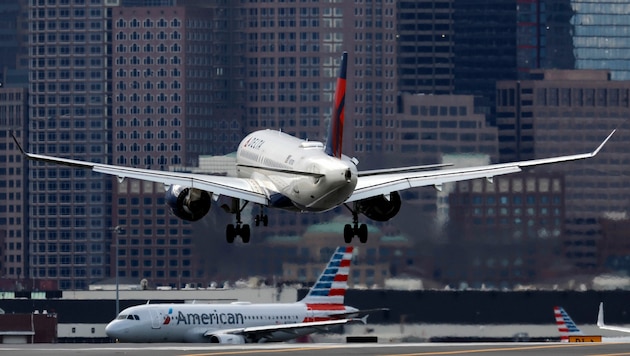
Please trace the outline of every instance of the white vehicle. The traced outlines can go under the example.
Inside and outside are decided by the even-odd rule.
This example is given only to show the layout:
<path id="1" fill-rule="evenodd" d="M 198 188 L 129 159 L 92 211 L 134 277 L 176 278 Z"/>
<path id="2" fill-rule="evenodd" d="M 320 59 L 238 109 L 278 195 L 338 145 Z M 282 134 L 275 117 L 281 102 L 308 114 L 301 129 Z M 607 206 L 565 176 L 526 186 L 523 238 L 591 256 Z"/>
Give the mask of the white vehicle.
<path id="1" fill-rule="evenodd" d="M 340 325 L 355 321 L 365 323 L 368 311 L 362 311 L 343 304 L 353 252 L 353 247 L 338 247 L 315 284 L 303 299 L 294 303 L 256 304 L 245 302 L 236 302 L 229 304 L 148 304 L 127 308 L 120 313 L 117 318 L 107 325 L 105 331 L 108 336 L 122 342 L 205 342 L 227 344 L 237 344 L 285 341 L 320 331 L 324 331 L 333 326 Z"/>
<path id="2" fill-rule="evenodd" d="M 416 187 L 433 186 L 440 190 L 443 183 L 482 178 L 490 180 L 495 176 L 519 172 L 525 167 L 589 158 L 596 155 L 612 135 L 614 131 L 592 152 L 588 153 L 474 167 L 441 169 L 449 164 L 402 167 L 358 172 L 358 161 L 342 154 L 342 142 L 346 86 L 347 52 L 341 57 L 341 66 L 336 88 L 334 106 L 326 144 L 319 142 L 302 140 L 277 130 L 266 130 L 256 131 L 248 135 L 240 142 L 236 155 L 237 177 L 179 173 L 96 163 L 24 152 L 16 140 L 21 151 L 29 159 L 82 168 L 119 177 L 119 181 L 129 178 L 162 183 L 167 187 L 166 200 L 173 214 L 186 221 L 197 221 L 207 214 L 213 201 L 222 196 L 231 197 L 231 203 L 223 206 L 225 210 L 236 215 L 235 224 L 228 224 L 226 228 L 226 239 L 231 244 L 239 235 L 246 244 L 250 239 L 250 226 L 241 221 L 241 212 L 249 202 L 260 206 L 260 212 L 255 218 L 255 224 L 267 225 L 268 220 L 264 207 L 276 208 L 299 212 L 324 212 L 344 204 L 351 212 L 353 217 L 352 224 L 346 224 L 343 233 L 345 242 L 349 244 L 356 235 L 363 244 L 368 240 L 368 230 L 366 224 L 359 224 L 358 214 L 362 214 L 373 220 L 386 221 L 394 217 L 402 207 L 399 191 Z"/>
<path id="3" fill-rule="evenodd" d="M 607 330 L 618 331 L 626 333 L 630 333 L 630 328 L 626 327 L 612 326 L 606 325 L 604 322 L 604 309 L 603 302 L 600 302 L 597 319 L 597 326 L 601 329 Z"/>

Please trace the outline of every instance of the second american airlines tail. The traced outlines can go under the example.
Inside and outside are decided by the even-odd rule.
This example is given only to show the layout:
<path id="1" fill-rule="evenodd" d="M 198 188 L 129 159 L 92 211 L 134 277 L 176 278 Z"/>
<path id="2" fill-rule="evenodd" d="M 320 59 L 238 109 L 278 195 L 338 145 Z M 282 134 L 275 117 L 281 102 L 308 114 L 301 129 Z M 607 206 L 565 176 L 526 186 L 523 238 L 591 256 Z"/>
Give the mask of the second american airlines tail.
<path id="1" fill-rule="evenodd" d="M 366 322 L 367 312 L 343 304 L 353 252 L 353 247 L 338 247 L 315 284 L 303 299 L 295 303 L 253 304 L 246 302 L 236 302 L 229 304 L 147 304 L 128 308 L 122 311 L 117 318 L 108 324 L 106 328 L 107 335 L 122 342 L 205 342 L 227 344 L 236 344 L 285 341 L 320 331 L 324 331 L 333 326 L 355 321 Z"/>
<path id="2" fill-rule="evenodd" d="M 554 308 L 554 314 L 559 333 L 560 333 L 561 342 L 569 342 L 569 336 L 576 335 L 583 335 L 582 331 L 578 327 L 565 310 L 562 307 L 556 306 Z"/>

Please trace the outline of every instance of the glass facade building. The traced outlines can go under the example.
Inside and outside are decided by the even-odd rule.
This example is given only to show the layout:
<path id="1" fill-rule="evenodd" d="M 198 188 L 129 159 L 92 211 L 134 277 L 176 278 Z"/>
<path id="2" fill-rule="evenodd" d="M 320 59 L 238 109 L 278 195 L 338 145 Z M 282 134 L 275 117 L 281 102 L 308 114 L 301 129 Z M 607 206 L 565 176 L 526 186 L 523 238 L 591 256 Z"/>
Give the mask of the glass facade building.
<path id="1" fill-rule="evenodd" d="M 529 69 L 604 69 L 610 71 L 612 80 L 630 80 L 630 68 L 628 61 L 630 50 L 630 22 L 626 19 L 630 9 L 630 3 L 624 0 L 593 1 L 589 0 L 543 0 L 537 1 L 517 0 L 517 16 L 518 66 L 521 78 L 525 78 Z"/>
<path id="2" fill-rule="evenodd" d="M 571 8 L 573 15 L 570 20 L 573 27 L 573 43 L 576 69 L 605 69 L 611 71 L 611 80 L 630 80 L 630 67 L 628 63 L 630 56 L 630 23 L 627 18 L 630 11 L 630 3 L 624 0 L 593 1 L 581 0 L 571 0 Z"/>

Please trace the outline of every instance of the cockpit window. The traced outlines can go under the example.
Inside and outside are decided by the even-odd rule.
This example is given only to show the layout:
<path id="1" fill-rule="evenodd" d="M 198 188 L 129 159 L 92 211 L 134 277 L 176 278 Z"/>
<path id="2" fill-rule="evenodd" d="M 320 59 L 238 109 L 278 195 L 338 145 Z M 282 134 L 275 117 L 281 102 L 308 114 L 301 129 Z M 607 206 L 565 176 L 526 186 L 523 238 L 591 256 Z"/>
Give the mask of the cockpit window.
<path id="1" fill-rule="evenodd" d="M 133 314 L 119 314 L 119 317 L 118 315 L 117 320 L 140 320 L 140 319 L 139 315 Z"/>

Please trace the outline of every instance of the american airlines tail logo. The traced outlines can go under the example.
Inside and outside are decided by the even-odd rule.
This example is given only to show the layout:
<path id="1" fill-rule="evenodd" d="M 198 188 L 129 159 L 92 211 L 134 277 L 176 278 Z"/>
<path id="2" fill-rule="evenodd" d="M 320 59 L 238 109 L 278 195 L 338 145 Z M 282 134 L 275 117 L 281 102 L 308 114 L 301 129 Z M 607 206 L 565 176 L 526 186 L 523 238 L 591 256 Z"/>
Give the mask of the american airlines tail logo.
<path id="1" fill-rule="evenodd" d="M 561 342 L 569 342 L 569 335 L 582 335 L 581 331 L 574 322 L 566 311 L 562 307 L 556 306 L 554 308 L 554 315 L 556 320 L 556 324 L 560 334 Z"/>
<path id="2" fill-rule="evenodd" d="M 172 308 L 169 308 L 168 313 L 165 317 L 164 320 L 163 325 L 168 325 L 170 323 L 171 319 L 170 315 L 171 315 L 173 311 Z"/>
<path id="3" fill-rule="evenodd" d="M 347 286 L 349 270 L 353 254 L 353 246 L 338 247 L 325 269 L 307 295 L 302 301 L 310 306 L 322 304 L 329 305 L 334 304 L 343 305 L 344 298 Z"/>

